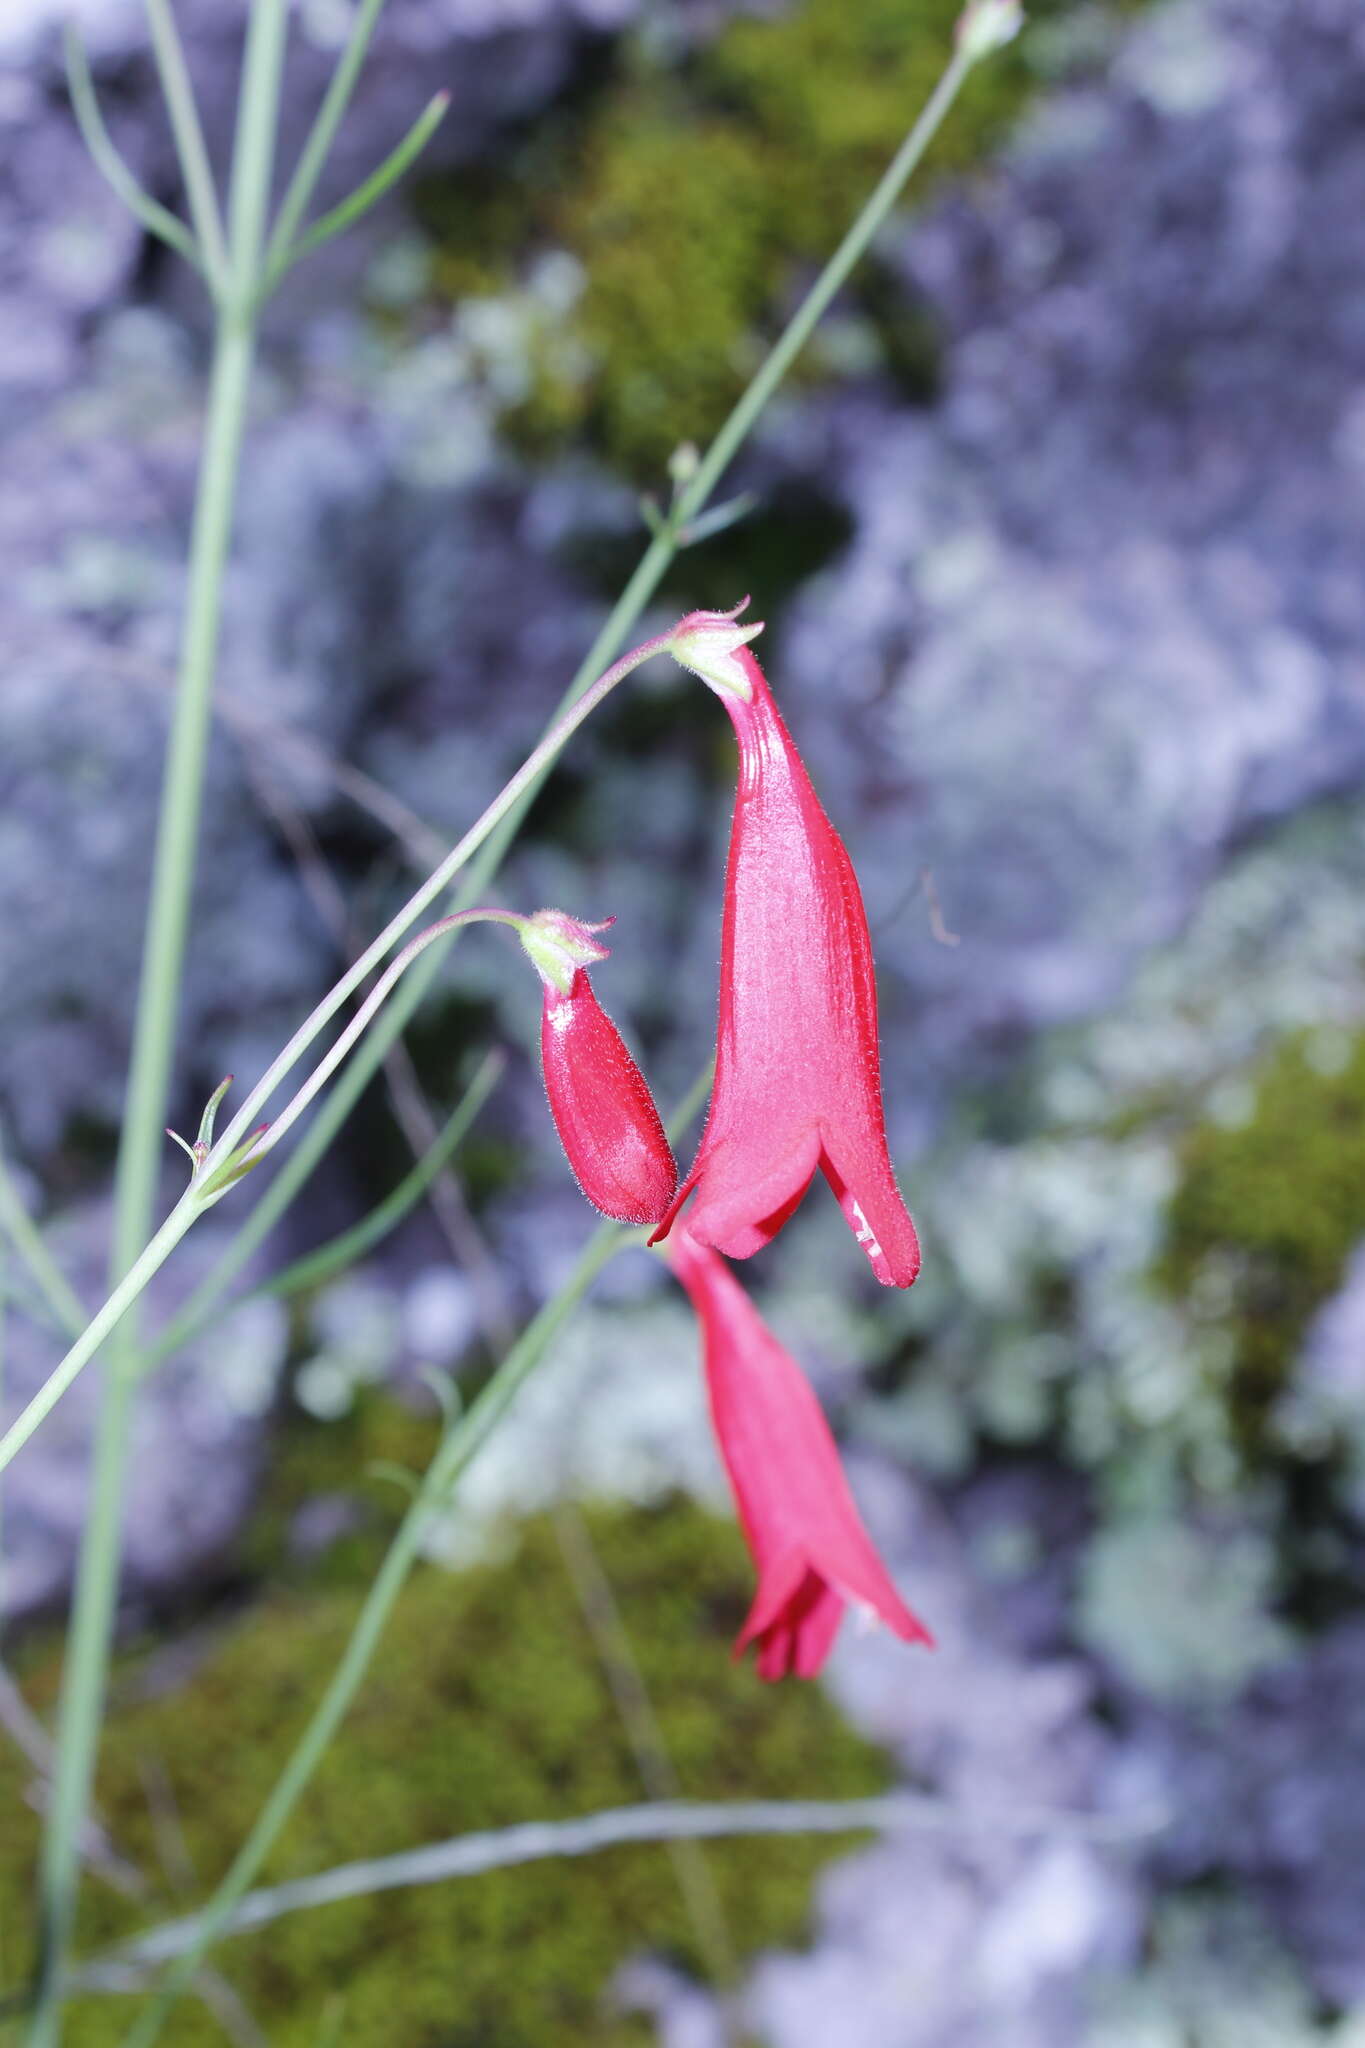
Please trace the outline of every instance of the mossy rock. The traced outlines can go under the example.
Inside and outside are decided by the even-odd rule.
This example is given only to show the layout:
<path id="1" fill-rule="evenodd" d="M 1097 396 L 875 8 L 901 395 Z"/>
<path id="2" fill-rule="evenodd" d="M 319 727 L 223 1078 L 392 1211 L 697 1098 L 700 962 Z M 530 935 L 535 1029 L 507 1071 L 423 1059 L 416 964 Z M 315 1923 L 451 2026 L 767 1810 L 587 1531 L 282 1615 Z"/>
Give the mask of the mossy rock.
<path id="1" fill-rule="evenodd" d="M 1254 1440 L 1296 1357 L 1311 1318 L 1340 1286 L 1348 1257 L 1365 1232 L 1365 1034 L 1354 1040 L 1300 1033 L 1282 1044 L 1256 1078 L 1243 1122 L 1202 1121 L 1188 1134 L 1180 1153 L 1181 1178 L 1168 1210 L 1167 1242 L 1155 1274 L 1159 1285 L 1232 1338 L 1227 1393 L 1243 1440 Z"/>
<path id="2" fill-rule="evenodd" d="M 403 1597 L 366 1686 L 263 1877 L 272 1882 L 463 1832 L 635 1802 L 642 1796 L 629 1745 L 547 1524 L 529 1523 L 511 1562 L 458 1575 L 420 1568 Z M 409 2048 L 623 2048 L 652 2039 L 652 2028 L 612 2009 L 609 1985 L 626 1957 L 650 1949 L 701 1973 L 703 1964 L 666 1850 L 620 1848 L 583 1861 L 551 1862 L 308 1910 L 222 1945 L 214 1960 L 276 2048 L 313 2048 L 328 2001 L 340 1996 L 344 2043 Z M 686 1797 L 862 1796 L 886 1785 L 885 1760 L 847 1730 L 818 1688 L 794 1683 L 768 1688 L 730 1658 L 729 1641 L 749 1598 L 750 1570 L 736 1531 L 687 1504 L 650 1511 L 595 1511 L 588 1519 Z M 137 1658 L 121 1666 L 97 1792 L 112 1837 L 141 1869 L 160 1874 L 168 1813 L 182 1838 L 176 1861 L 209 1884 L 224 1866 L 280 1769 L 355 1619 L 359 1589 L 328 1586 L 278 1590 L 232 1622 L 183 1685 L 156 1693 Z M 719 1843 L 704 1850 L 738 1956 L 802 1938 L 815 1871 L 845 1843 L 799 1839 Z M 27 1776 L 7 1747 L 0 1752 L 0 1970 L 9 1986 L 24 1972 L 37 1825 L 23 1799 Z M 154 1901 L 135 1909 L 92 1881 L 84 1889 L 79 1938 L 87 1951 L 192 1906 L 162 1873 Z M 99 2048 L 122 2039 L 131 2010 L 125 1997 L 75 2001 L 66 2037 L 72 2048 Z M 219 2022 L 188 2001 L 166 2038 L 180 2048 L 220 2043 Z M 30 1683 L 39 1701 L 50 1689 L 40 1673 Z"/>
<path id="3" fill-rule="evenodd" d="M 550 351 L 535 390 L 504 419 L 510 438 L 533 454 L 583 434 L 627 472 L 656 483 L 673 448 L 712 436 L 781 324 L 803 274 L 830 254 L 935 86 L 947 61 L 961 0 L 800 0 L 776 18 L 740 17 L 681 72 L 624 60 L 614 77 L 530 138 L 504 178 L 468 173 L 419 185 L 419 215 L 435 239 L 437 289 L 452 296 L 514 290 L 519 265 L 536 247 L 565 247 L 582 262 L 588 283 L 571 324 L 591 367 L 578 383 L 566 384 Z M 1035 86 L 1024 38 L 978 67 L 936 138 L 919 181 L 985 163 Z M 932 342 L 920 318 L 866 272 L 855 283 L 864 311 L 882 332 L 885 361 L 921 391 L 932 382 Z M 1039 0 L 1030 18 L 1063 14 L 1076 0 Z"/>

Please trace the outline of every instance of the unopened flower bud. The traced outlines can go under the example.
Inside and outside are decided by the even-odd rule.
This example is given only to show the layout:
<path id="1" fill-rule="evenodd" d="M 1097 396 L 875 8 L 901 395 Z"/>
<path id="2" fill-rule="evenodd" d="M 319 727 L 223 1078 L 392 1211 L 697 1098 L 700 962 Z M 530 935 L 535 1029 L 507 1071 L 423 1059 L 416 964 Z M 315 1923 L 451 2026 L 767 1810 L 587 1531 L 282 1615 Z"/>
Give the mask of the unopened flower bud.
<path id="1" fill-rule="evenodd" d="M 685 441 L 674 449 L 668 460 L 668 474 L 675 489 L 681 489 L 693 480 L 700 465 L 700 454 L 695 442 Z"/>
<path id="2" fill-rule="evenodd" d="M 968 0 L 956 26 L 956 37 L 960 49 L 971 62 L 980 61 L 1013 39 L 1023 25 L 1024 15 L 1021 0 Z"/>
<path id="3" fill-rule="evenodd" d="M 586 1198 L 606 1216 L 631 1225 L 657 1224 L 667 1209 L 677 1186 L 677 1168 L 652 1095 L 617 1028 L 601 1007 L 588 979 L 587 965 L 609 955 L 591 936 L 604 925 L 585 925 L 558 912 L 542 911 L 519 926 L 522 943 L 541 974 L 543 986 L 541 1053 L 547 1100 L 569 1163 Z"/>

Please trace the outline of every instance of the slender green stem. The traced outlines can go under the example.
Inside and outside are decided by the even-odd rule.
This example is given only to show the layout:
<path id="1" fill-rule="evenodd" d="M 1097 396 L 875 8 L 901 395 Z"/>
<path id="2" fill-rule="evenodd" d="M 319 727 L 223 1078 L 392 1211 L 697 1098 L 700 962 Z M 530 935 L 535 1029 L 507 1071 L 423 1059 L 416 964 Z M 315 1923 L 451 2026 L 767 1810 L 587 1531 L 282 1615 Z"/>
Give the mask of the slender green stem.
<path id="1" fill-rule="evenodd" d="M 448 90 L 436 93 L 407 133 L 359 187 L 320 218 L 289 245 L 266 272 L 264 290 L 268 293 L 294 264 L 361 218 L 381 197 L 397 183 L 426 146 L 451 104 Z"/>
<path id="2" fill-rule="evenodd" d="M 118 1283 L 102 1310 L 0 1444 L 0 1469 L 96 1351 L 198 1212 L 183 1201 L 143 1253 L 158 1180 L 201 806 L 202 782 L 221 607 L 221 594 L 254 343 L 254 331 L 220 302 L 204 458 L 196 507 L 180 678 L 167 761 L 116 1189 L 111 1276 Z M 39 1879 L 40 1957 L 30 2048 L 55 2048 L 61 2032 L 59 1987 L 72 1930 L 80 1875 L 79 1842 L 91 1792 L 117 1595 L 125 1485 L 136 1374 L 136 1323 L 126 1329 L 111 1356 L 95 1447 L 91 1500 L 81 1547 L 58 1717 L 57 1768 L 44 1830 Z"/>
<path id="3" fill-rule="evenodd" d="M 256 1158 L 263 1158 L 287 1133 L 350 1052 L 382 1008 L 396 984 L 422 954 L 455 929 L 477 922 L 499 922 L 519 929 L 527 925 L 527 919 L 515 913 L 484 907 L 453 912 L 417 935 L 391 962 L 347 1025 L 271 1125 L 257 1150 Z M 211 1177 L 213 1154 L 205 1168 L 205 1178 Z"/>
<path id="4" fill-rule="evenodd" d="M 864 206 L 711 444 L 690 481 L 678 495 L 671 522 L 680 528 L 698 515 L 824 315 L 891 212 L 952 105 L 977 56 L 966 38 L 960 38 L 939 82 Z"/>
<path id="5" fill-rule="evenodd" d="M 170 0 L 146 0 L 146 10 L 162 91 L 170 118 L 183 181 L 204 267 L 214 290 L 221 290 L 227 275 L 227 255 L 219 203 L 188 71 Z"/>
<path id="6" fill-rule="evenodd" d="M 0 1459 L 17 1430 L 31 1428 L 133 1305 L 150 1277 L 200 1210 L 184 1198 L 145 1250 L 159 1176 L 196 858 L 225 566 L 234 512 L 255 340 L 253 301 L 270 186 L 287 14 L 286 0 L 254 0 L 246 41 L 232 174 L 226 266 L 216 278 L 217 330 L 191 547 L 185 626 L 164 781 L 115 1195 L 111 1272 L 115 1292 L 0 1447 Z M 31 2048 L 55 2048 L 61 2033 L 59 1986 L 73 1927 L 80 1872 L 80 1839 L 90 1800 L 117 1599 L 125 1486 L 136 1380 L 136 1320 L 125 1327 L 111 1357 L 95 1448 L 91 1503 L 83 1535 L 59 1708 L 57 1765 L 39 1867 L 39 1960 Z M 165 0 L 148 0 L 154 39 L 190 199 L 207 258 L 221 243 L 217 207 L 183 56 Z"/>
<path id="7" fill-rule="evenodd" d="M 113 1268 L 116 1275 L 129 1265 L 146 1237 L 164 1154 L 163 1130 L 179 1013 L 181 981 L 200 825 L 203 780 L 220 625 L 223 579 L 233 518 L 255 338 L 252 325 L 227 312 L 221 315 L 208 393 L 205 449 L 195 509 L 182 654 L 165 775 L 117 1182 Z"/>
<path id="8" fill-rule="evenodd" d="M 264 272 L 262 254 L 271 189 L 287 28 L 289 0 L 252 0 L 238 101 L 228 205 L 229 258 L 233 291 L 244 319 Z"/>
<path id="9" fill-rule="evenodd" d="M 73 1336 L 79 1335 L 86 1323 L 86 1311 L 49 1252 L 41 1234 L 22 1203 L 3 1151 L 0 1146 L 0 1241 L 7 1239 L 27 1268 L 57 1320 Z"/>
<path id="10" fill-rule="evenodd" d="M 264 269 L 268 277 L 287 267 L 288 254 L 298 234 L 356 84 L 385 0 L 363 0 L 344 50 L 329 85 L 279 209 L 266 254 Z"/>
<path id="11" fill-rule="evenodd" d="M 158 1179 L 188 914 L 188 897 L 197 846 L 203 771 L 220 619 L 222 582 L 232 515 L 254 340 L 253 330 L 223 312 L 210 383 L 206 440 L 195 513 L 180 679 L 168 753 L 118 1173 L 111 1273 L 116 1292 L 0 1443 L 1 1471 L 99 1347 L 88 1342 L 91 1328 L 103 1335 L 117 1324 L 137 1293 L 124 1297 L 129 1269 L 149 1277 L 156 1268 L 137 1256 L 146 1237 Z M 86 1542 L 102 1554 L 117 1547 L 117 1537 L 95 1523 L 93 1509 Z M 114 1399 L 110 1426 L 126 1424 L 126 1403 Z M 121 1346 L 114 1371 L 128 1373 L 132 1345 Z M 122 1304 L 112 1321 L 103 1321 L 113 1301 Z"/>
<path id="12" fill-rule="evenodd" d="M 83 40 L 73 24 L 68 24 L 63 38 L 68 85 L 73 111 L 90 156 L 116 195 L 146 229 L 174 249 L 195 268 L 207 273 L 207 259 L 186 224 L 147 193 L 119 154 L 111 138 L 101 112 Z"/>
<path id="13" fill-rule="evenodd" d="M 521 808 L 526 792 L 538 786 L 573 734 L 623 680 L 669 644 L 667 631 L 648 640 L 617 661 L 560 713 L 547 734 L 443 861 L 305 1019 L 247 1097 L 213 1148 L 205 1169 L 208 1175 L 228 1160 L 280 1084 L 352 994 L 505 821 Z M 456 905 L 452 915 L 456 922 L 468 921 L 468 900 Z M 505 913 L 481 911 L 479 917 L 502 916 L 509 922 L 521 922 Z M 445 945 L 436 950 L 444 958 Z"/>
<path id="14" fill-rule="evenodd" d="M 182 663 L 168 754 L 116 1191 L 111 1276 L 118 1284 L 99 1314 L 0 1444 L 2 1467 L 116 1326 L 199 1211 L 183 1200 L 144 1251 L 158 1181 L 201 806 L 202 784 L 225 566 L 254 343 L 253 329 L 223 305 L 210 387 L 205 452 L 196 507 Z M 57 1984 L 71 1933 L 80 1874 L 79 1841 L 91 1791 L 116 1605 L 124 1496 L 136 1371 L 136 1323 L 122 1331 L 111 1357 L 95 1447 L 91 1502 L 83 1535 L 60 1703 L 57 1771 L 45 1826 L 39 1883 L 40 1967 L 31 2048 L 52 2048 L 61 2035 Z"/>
<path id="15" fill-rule="evenodd" d="M 436 1140 L 382 1202 L 355 1224 L 314 1250 L 244 1291 L 241 1301 L 258 1296 L 284 1297 L 318 1286 L 338 1272 L 346 1270 L 387 1235 L 408 1215 L 453 1156 L 473 1125 L 506 1068 L 506 1054 L 495 1048 L 486 1055 Z M 189 1305 L 158 1338 L 149 1360 L 153 1365 L 173 1353 L 205 1325 L 188 1314 Z"/>
<path id="16" fill-rule="evenodd" d="M 0 1440 L 0 1474 L 7 1468 L 108 1337 L 115 1330 L 170 1253 L 192 1225 L 199 1208 L 186 1197 L 174 1209 L 54 1371 Z"/>
<path id="17" fill-rule="evenodd" d="M 150 2048 L 207 1950 L 229 1923 L 236 1904 L 250 1888 L 346 1714 L 370 1666 L 395 1603 L 418 1556 L 430 1521 L 598 1274 L 627 1236 L 618 1226 L 607 1224 L 595 1231 L 567 1284 L 536 1316 L 468 1412 L 449 1430 L 397 1531 L 367 1595 L 338 1666 L 281 1775 L 217 1890 L 197 1917 L 194 1936 L 127 2037 L 126 2048 Z"/>

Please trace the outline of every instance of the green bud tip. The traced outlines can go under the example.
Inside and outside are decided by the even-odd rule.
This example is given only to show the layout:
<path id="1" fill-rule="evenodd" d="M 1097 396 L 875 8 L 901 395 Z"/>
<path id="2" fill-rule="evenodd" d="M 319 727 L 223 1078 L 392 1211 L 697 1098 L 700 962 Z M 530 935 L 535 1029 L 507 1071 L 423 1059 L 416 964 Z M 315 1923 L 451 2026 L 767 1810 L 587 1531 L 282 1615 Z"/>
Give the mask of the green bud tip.
<path id="1" fill-rule="evenodd" d="M 544 981 L 566 996 L 571 990 L 575 973 L 580 968 L 608 958 L 610 949 L 599 944 L 592 935 L 609 927 L 615 920 L 611 918 L 595 924 L 585 923 L 557 910 L 547 908 L 519 921 L 517 927 L 522 946 Z"/>
<path id="2" fill-rule="evenodd" d="M 1012 40 L 1023 26 L 1024 16 L 1021 0 L 969 0 L 957 22 L 956 35 L 959 48 L 972 63 L 983 59 Z"/>
<path id="3" fill-rule="evenodd" d="M 740 650 L 764 630 L 762 621 L 740 626 L 735 622 L 751 601 L 747 596 L 729 612 L 696 611 L 684 617 L 667 640 L 666 650 L 682 665 L 719 693 L 750 702 L 752 694 L 751 684 L 738 657 Z"/>

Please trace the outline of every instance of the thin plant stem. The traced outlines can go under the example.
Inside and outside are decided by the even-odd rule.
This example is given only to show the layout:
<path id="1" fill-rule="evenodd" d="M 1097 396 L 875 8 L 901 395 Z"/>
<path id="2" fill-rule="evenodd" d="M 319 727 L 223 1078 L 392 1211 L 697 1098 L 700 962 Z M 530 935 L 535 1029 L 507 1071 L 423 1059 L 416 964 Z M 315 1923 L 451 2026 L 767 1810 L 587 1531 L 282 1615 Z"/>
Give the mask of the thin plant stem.
<path id="1" fill-rule="evenodd" d="M 160 84 L 171 123 L 180 169 L 206 275 L 215 291 L 221 290 L 227 279 L 228 261 L 221 212 L 194 95 L 170 0 L 144 0 Z"/>
<path id="2" fill-rule="evenodd" d="M 251 331 L 223 313 L 211 387 L 209 425 L 195 526 L 182 683 L 172 730 L 116 1193 L 113 1274 L 124 1273 L 102 1310 L 6 1436 L 0 1454 L 13 1455 L 18 1434 L 28 1435 L 137 1300 L 148 1279 L 193 1221 L 197 1210 L 183 1201 L 131 1267 L 126 1264 L 146 1237 L 158 1175 L 188 912 L 188 889 L 198 832 L 208 700 L 216 652 L 221 586 L 252 350 Z M 71 1930 L 79 1874 L 78 1841 L 91 1789 L 116 1600 L 124 1492 L 135 1383 L 135 1330 L 111 1357 L 94 1452 L 91 1502 L 83 1535 L 58 1719 L 58 1768 L 44 1835 L 39 1881 L 40 1937 L 39 1995 L 30 2048 L 53 2048 L 60 2030 L 56 1988 Z"/>
<path id="3" fill-rule="evenodd" d="M 617 686 L 645 662 L 668 647 L 671 635 L 667 631 L 650 638 L 617 661 L 560 713 L 545 736 L 448 855 L 310 1013 L 247 1096 L 214 1147 L 205 1168 L 208 1175 L 229 1159 L 277 1088 L 348 999 L 507 818 L 519 809 L 527 791 L 538 786 L 571 737 Z M 470 904 L 458 903 L 450 914 L 456 924 L 465 921 Z M 447 947 L 442 945 L 432 955 L 444 957 Z"/>
<path id="4" fill-rule="evenodd" d="M 393 988 L 425 951 L 457 928 L 480 922 L 500 923 L 519 929 L 528 928 L 529 919 L 516 913 L 485 907 L 452 912 L 419 934 L 390 963 L 356 1013 L 273 1123 L 263 1128 L 259 1143 L 240 1149 L 235 1162 L 230 1156 L 221 1170 L 228 1172 L 236 1166 L 254 1165 L 266 1157 L 308 1107 L 382 1009 Z M 213 1153 L 203 1167 L 206 1185 L 213 1181 Z"/>
<path id="5" fill-rule="evenodd" d="M 251 1932 L 293 1913 L 387 1892 L 443 1883 L 538 1861 L 592 1856 L 620 1846 L 764 1837 L 863 1833 L 951 1835 L 966 1840 L 1056 1839 L 1135 1850 L 1170 1826 L 1170 1812 L 1156 1807 L 1127 1814 L 1030 1805 L 969 1804 L 906 1791 L 866 1797 L 702 1802 L 652 1801 L 561 1820 L 539 1820 L 470 1833 L 378 1858 L 359 1860 L 245 1895 L 220 1931 L 225 1935 Z M 136 1989 L 129 1971 L 168 1961 L 187 1950 L 199 1929 L 203 1915 L 195 1914 L 154 1928 L 94 1960 L 76 1976 L 81 1989 Z"/>
<path id="6" fill-rule="evenodd" d="M 357 82 L 385 0 L 362 0 L 353 27 L 283 198 L 270 239 L 264 267 L 267 275 L 274 275 L 286 267 L 290 251 L 296 239 Z"/>
<path id="7" fill-rule="evenodd" d="M 208 275 L 208 260 L 185 223 L 146 191 L 120 155 L 108 131 L 98 100 L 84 43 L 74 24 L 68 24 L 63 37 L 68 88 L 74 114 L 91 158 L 119 199 L 145 228 L 175 250 L 195 268 Z"/>
<path id="8" fill-rule="evenodd" d="M 150 1276 L 196 1217 L 198 1206 L 183 1198 L 149 1244 L 177 1029 L 221 618 L 224 574 L 234 513 L 256 335 L 253 299 L 270 186 L 287 14 L 286 0 L 254 0 L 247 33 L 232 171 L 226 268 L 216 280 L 216 332 L 204 451 L 196 499 L 181 657 L 164 779 L 115 1194 L 110 1298 L 23 1417 L 55 1387 L 55 1399 L 137 1300 Z M 58 1712 L 57 1769 L 44 1831 L 38 1881 L 39 1949 L 31 2048 L 55 2048 L 61 2033 L 59 1986 L 73 1929 L 80 1874 L 80 1844 L 91 1797 L 118 1592 L 123 1515 L 136 1383 L 136 1320 L 125 1327 L 110 1359 L 93 1456 L 91 1498 L 81 1546 Z M 157 54 L 191 203 L 207 254 L 218 215 L 193 100 L 169 9 L 150 0 Z"/>
<path id="9" fill-rule="evenodd" d="M 127 1371 L 113 1370 L 108 1377 L 96 1443 L 93 1497 L 83 1539 L 59 1708 L 55 1770 L 38 1874 L 39 1944 L 31 2048 L 49 2048 L 60 2038 L 60 1983 L 71 1936 L 80 1866 L 80 1848 L 90 1804 L 94 1758 L 103 1711 L 110 1631 L 116 1602 L 123 1487 L 134 1381 Z M 182 1199 L 97 1314 L 59 1368 L 29 1404 L 5 1439 L 27 1440 L 58 1398 L 138 1299 L 147 1281 L 194 1221 L 195 1206 Z"/>
<path id="10" fill-rule="evenodd" d="M 449 109 L 450 97 L 448 90 L 436 93 L 403 138 L 359 186 L 300 235 L 266 272 L 264 290 L 268 293 L 297 262 L 356 222 L 399 180 L 424 149 Z"/>
<path id="11" fill-rule="evenodd" d="M 419 934 L 393 959 L 358 1010 L 268 1130 L 255 1156 L 262 1159 L 287 1133 L 357 1043 L 380 1010 L 399 980 L 427 949 L 456 928 L 476 922 L 497 922 L 519 927 L 527 921 L 514 913 L 485 908 L 473 908 L 450 914 Z"/>
<path id="12" fill-rule="evenodd" d="M 262 256 L 271 188 L 288 18 L 289 0 L 252 0 L 240 83 L 229 190 L 228 215 L 229 260 L 233 293 L 242 317 L 246 317 L 264 271 Z"/>
<path id="13" fill-rule="evenodd" d="M 828 306 L 888 216 L 948 112 L 972 63 L 966 45 L 960 42 L 933 94 L 865 205 L 720 430 L 666 521 L 653 537 L 576 673 L 555 717 L 570 710 L 637 623 L 683 544 L 687 525 L 697 518 Z M 416 967 L 332 1091 L 310 1127 L 195 1293 L 196 1314 L 203 1315 L 218 1303 L 305 1186 L 435 980 L 452 937 Z M 491 885 L 549 766 L 548 762 L 532 775 L 486 839 L 453 903 L 457 909 L 472 901 Z"/>
<path id="14" fill-rule="evenodd" d="M 818 323 L 882 227 L 938 131 L 977 58 L 966 36 L 961 36 L 932 94 L 864 206 L 703 456 L 694 475 L 679 493 L 669 524 L 683 528 L 703 510 L 717 484 L 812 335 Z"/>
<path id="15" fill-rule="evenodd" d="M 457 1151 L 506 1070 L 506 1055 L 496 1047 L 485 1056 L 436 1140 L 384 1200 L 352 1227 L 243 1292 L 243 1301 L 257 1296 L 284 1297 L 318 1286 L 338 1272 L 346 1270 L 384 1238 L 410 1213 Z M 156 1344 L 152 1358 L 169 1355 L 192 1336 L 201 1325 L 179 1328 L 180 1318 Z"/>
<path id="16" fill-rule="evenodd" d="M 117 1181 L 113 1273 L 126 1269 L 145 1240 L 164 1155 L 164 1127 L 179 1013 L 181 980 L 198 843 L 213 681 L 220 631 L 223 582 L 233 518 L 255 340 L 252 318 L 221 311 L 207 398 L 206 436 L 193 524 L 182 653 L 166 766 Z"/>

